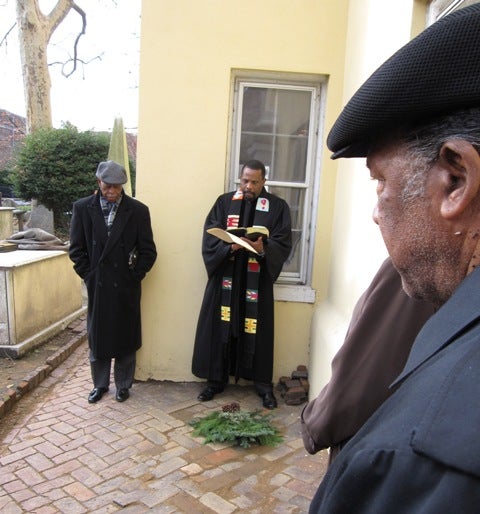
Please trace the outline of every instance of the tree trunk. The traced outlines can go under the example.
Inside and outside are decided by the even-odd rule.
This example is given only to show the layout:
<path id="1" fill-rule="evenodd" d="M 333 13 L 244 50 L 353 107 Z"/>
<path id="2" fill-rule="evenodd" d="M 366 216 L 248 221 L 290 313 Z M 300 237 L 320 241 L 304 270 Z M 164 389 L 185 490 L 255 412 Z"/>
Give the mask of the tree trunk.
<path id="1" fill-rule="evenodd" d="M 74 4 L 74 0 L 59 0 L 49 15 L 42 14 L 38 4 L 40 0 L 16 0 L 16 13 L 19 37 L 19 42 L 26 108 L 27 134 L 40 128 L 47 128 L 52 127 L 52 120 L 50 94 L 51 83 L 47 60 L 47 46 L 53 32 L 69 12 Z"/>

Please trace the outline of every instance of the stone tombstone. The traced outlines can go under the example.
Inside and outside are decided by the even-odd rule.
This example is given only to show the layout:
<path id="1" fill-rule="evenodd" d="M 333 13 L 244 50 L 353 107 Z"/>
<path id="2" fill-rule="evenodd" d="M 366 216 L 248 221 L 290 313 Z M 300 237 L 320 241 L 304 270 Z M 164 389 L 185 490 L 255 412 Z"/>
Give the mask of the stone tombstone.
<path id="1" fill-rule="evenodd" d="M 0 240 L 3 240 L 7 238 L 12 234 L 13 230 L 13 213 L 14 207 L 0 207 Z"/>
<path id="2" fill-rule="evenodd" d="M 16 209 L 18 205 L 16 201 L 11 198 L 6 198 L 2 197 L 2 201 L 1 206 L 4 207 L 11 207 L 15 209 Z"/>
<path id="3" fill-rule="evenodd" d="M 43 205 L 38 203 L 38 201 L 33 198 L 31 203 L 32 207 L 28 222 L 28 228 L 39 228 L 51 234 L 55 233 L 54 232 L 54 227 L 53 212 L 49 210 Z"/>

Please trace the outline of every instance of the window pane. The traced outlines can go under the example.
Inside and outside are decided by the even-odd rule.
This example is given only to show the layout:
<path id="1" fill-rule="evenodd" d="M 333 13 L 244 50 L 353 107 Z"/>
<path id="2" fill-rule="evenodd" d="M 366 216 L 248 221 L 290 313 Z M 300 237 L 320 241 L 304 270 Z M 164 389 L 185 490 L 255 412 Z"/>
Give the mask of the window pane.
<path id="1" fill-rule="evenodd" d="M 271 180 L 282 181 L 304 182 L 306 178 L 306 168 L 308 144 L 308 139 L 306 135 L 299 134 L 294 137 L 277 137 L 274 152 L 274 158 L 273 160 L 275 164 L 269 177 Z"/>
<path id="2" fill-rule="evenodd" d="M 265 133 L 272 133 L 274 128 L 274 117 L 275 91 L 264 87 L 252 87 L 248 86 L 244 88 L 243 99 L 242 122 L 242 132 Z"/>
<path id="3" fill-rule="evenodd" d="M 277 90 L 278 99 L 276 115 L 276 133 L 282 135 L 297 135 L 302 132 L 308 130 L 310 114 L 311 100 L 311 91 Z"/>
<path id="4" fill-rule="evenodd" d="M 290 207 L 292 222 L 292 250 L 290 255 L 283 267 L 283 272 L 292 272 L 298 275 L 301 268 L 302 249 L 301 244 L 303 228 L 304 216 L 305 189 L 271 186 L 267 189 L 272 193 L 284 199 Z"/>
<path id="5" fill-rule="evenodd" d="M 260 160 L 262 162 L 268 167 L 271 160 L 271 156 L 273 144 L 273 136 L 269 135 L 261 135 L 244 132 L 241 134 L 240 147 L 240 169 L 243 164 L 249 160 L 254 159 Z M 269 172 L 269 178 L 271 178 L 271 172 Z"/>
<path id="6" fill-rule="evenodd" d="M 243 99 L 240 147 L 240 165 L 250 159 L 259 159 L 270 169 L 269 179 L 279 181 L 305 181 L 308 143 L 308 130 L 310 122 L 311 99 L 312 91 L 296 90 L 248 86 L 244 88 Z"/>
<path id="7" fill-rule="evenodd" d="M 319 172 L 316 154 L 319 137 L 319 124 L 325 77 L 312 75 L 263 73 L 252 71 L 251 76 L 242 70 L 235 79 L 232 118 L 232 146 L 229 166 L 231 186 L 235 187 L 239 182 L 240 170 L 247 160 L 256 159 L 264 162 L 267 173 L 267 190 L 284 199 L 290 207 L 292 218 L 292 251 L 277 282 L 287 284 L 309 284 L 311 279 L 312 245 L 310 230 L 312 213 L 316 210 L 316 197 L 312 189 Z"/>

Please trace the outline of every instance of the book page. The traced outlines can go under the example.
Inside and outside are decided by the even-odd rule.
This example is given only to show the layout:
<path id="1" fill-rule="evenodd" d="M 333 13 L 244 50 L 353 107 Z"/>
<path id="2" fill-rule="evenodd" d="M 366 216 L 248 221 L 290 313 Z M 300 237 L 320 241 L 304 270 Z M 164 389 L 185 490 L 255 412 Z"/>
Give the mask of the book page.
<path id="1" fill-rule="evenodd" d="M 207 230 L 207 234 L 208 233 L 228 243 L 235 243 L 239 245 L 256 254 L 258 253 L 249 243 L 234 235 L 220 228 L 212 228 Z"/>

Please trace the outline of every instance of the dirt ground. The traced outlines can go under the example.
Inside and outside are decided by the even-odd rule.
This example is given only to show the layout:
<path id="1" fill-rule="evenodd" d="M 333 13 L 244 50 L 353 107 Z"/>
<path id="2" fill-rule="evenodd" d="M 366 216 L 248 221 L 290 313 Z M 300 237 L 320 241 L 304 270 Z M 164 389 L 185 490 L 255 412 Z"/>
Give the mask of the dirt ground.
<path id="1" fill-rule="evenodd" d="M 68 327 L 61 332 L 30 352 L 18 359 L 12 359 L 0 348 L 0 397 L 5 396 L 9 389 L 16 389 L 16 387 L 23 379 L 37 368 L 45 364 L 47 359 L 53 354 L 63 347 L 73 337 L 74 332 Z"/>

